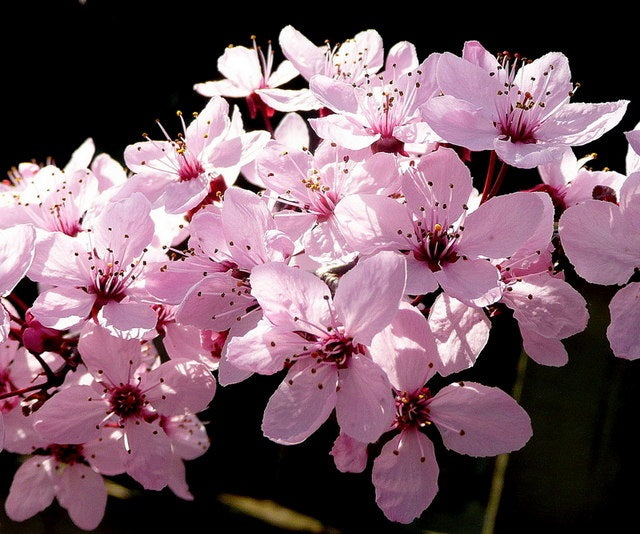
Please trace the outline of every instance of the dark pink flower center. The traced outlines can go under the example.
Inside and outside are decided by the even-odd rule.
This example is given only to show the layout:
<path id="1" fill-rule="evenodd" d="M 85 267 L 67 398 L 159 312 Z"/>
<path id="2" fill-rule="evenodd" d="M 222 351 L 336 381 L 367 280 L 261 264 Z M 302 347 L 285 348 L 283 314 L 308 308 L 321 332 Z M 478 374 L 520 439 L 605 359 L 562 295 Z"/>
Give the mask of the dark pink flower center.
<path id="1" fill-rule="evenodd" d="M 111 409 L 115 414 L 124 419 L 134 416 L 140 416 L 145 403 L 144 396 L 138 387 L 128 384 L 114 388 L 110 393 L 110 403 Z"/>
<path id="2" fill-rule="evenodd" d="M 403 429 L 409 427 L 423 427 L 431 423 L 429 419 L 429 404 L 432 397 L 428 388 L 424 387 L 417 390 L 411 393 L 396 391 L 395 405 L 396 409 L 396 418 L 394 424 L 394 428 Z"/>
<path id="3" fill-rule="evenodd" d="M 183 141 L 179 141 L 177 150 L 178 156 L 178 161 L 179 165 L 178 172 L 180 182 L 189 181 L 198 177 L 206 171 L 198 159 L 198 158 L 187 149 L 186 145 Z"/>
<path id="4" fill-rule="evenodd" d="M 71 465 L 77 463 L 86 463 L 83 453 L 83 446 L 80 444 L 52 444 L 47 448 L 47 452 L 58 462 Z"/>
<path id="5" fill-rule="evenodd" d="M 349 359 L 355 354 L 364 354 L 365 350 L 364 346 L 358 344 L 354 344 L 352 338 L 344 336 L 340 331 L 323 340 L 323 344 L 321 349 L 313 354 L 320 361 L 334 364 L 339 368 L 344 368 L 348 367 Z"/>
<path id="6" fill-rule="evenodd" d="M 425 262 L 432 272 L 440 271 L 443 263 L 453 263 L 458 260 L 458 256 L 453 245 L 459 234 L 450 234 L 439 224 L 435 224 L 433 230 L 418 229 L 418 246 L 412 251 L 416 260 Z"/>

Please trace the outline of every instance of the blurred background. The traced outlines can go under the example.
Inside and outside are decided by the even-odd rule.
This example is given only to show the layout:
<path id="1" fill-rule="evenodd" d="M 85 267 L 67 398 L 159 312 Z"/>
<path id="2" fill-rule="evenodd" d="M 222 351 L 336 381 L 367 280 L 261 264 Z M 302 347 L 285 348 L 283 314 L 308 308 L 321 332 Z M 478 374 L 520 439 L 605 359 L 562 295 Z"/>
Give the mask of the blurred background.
<path id="1" fill-rule="evenodd" d="M 195 500 L 180 501 L 170 491 L 144 492 L 130 478 L 117 479 L 98 533 L 168 532 L 177 529 L 219 532 L 436 532 L 458 534 L 585 532 L 611 532 L 634 523 L 640 471 L 633 425 L 637 417 L 640 363 L 614 359 L 604 336 L 608 320 L 608 303 L 616 289 L 589 285 L 569 274 L 570 279 L 588 300 L 591 317 L 587 330 L 566 341 L 571 361 L 560 369 L 541 367 L 530 360 L 520 367 L 520 340 L 511 318 L 505 315 L 495 318 L 490 341 L 475 368 L 459 376 L 512 391 L 521 387 L 521 403 L 531 416 L 535 435 L 523 449 L 501 460 L 472 458 L 448 452 L 433 433 L 440 469 L 439 492 L 430 508 L 410 526 L 389 523 L 375 504 L 369 468 L 361 475 L 338 473 L 328 453 L 338 430 L 332 420 L 302 445 L 283 447 L 261 436 L 260 425 L 263 408 L 282 377 L 255 377 L 241 384 L 219 389 L 210 410 L 204 415 L 212 443 L 207 455 L 187 464 L 187 478 Z M 582 83 L 574 101 L 595 102 L 624 99 L 632 101 L 621 124 L 599 141 L 576 150 L 578 156 L 597 151 L 594 167 L 623 171 L 627 145 L 623 134 L 640 122 L 640 98 L 634 76 L 637 59 L 632 37 L 635 21 L 611 2 L 595 13 L 563 11 L 549 4 L 477 5 L 470 9 L 456 3 L 411 4 L 303 3 L 229 3 L 183 0 L 172 2 L 142 0 L 19 1 L 2 15 L 0 37 L 3 84 L 1 172 L 23 161 L 53 159 L 63 167 L 73 151 L 89 136 L 101 151 L 121 161 L 124 147 L 140 140 L 143 131 L 157 137 L 155 119 L 160 119 L 170 132 L 177 132 L 176 110 L 199 111 L 207 100 L 191 90 L 194 83 L 220 78 L 215 62 L 229 44 L 251 46 L 251 34 L 263 45 L 270 39 L 275 45 L 281 28 L 290 23 L 315 43 L 342 41 L 367 28 L 377 29 L 388 48 L 402 39 L 415 43 L 421 60 L 432 52 L 461 52 L 465 40 L 477 39 L 492 52 L 507 50 L 533 58 L 553 50 L 568 55 L 574 81 Z M 56 504 L 24 524 L 11 522 L 0 508 L 0 533 L 81 533 Z M 0 502 L 4 502 L 18 459 L 5 452 L 0 455 Z M 245 118 L 247 128 L 261 127 Z"/>

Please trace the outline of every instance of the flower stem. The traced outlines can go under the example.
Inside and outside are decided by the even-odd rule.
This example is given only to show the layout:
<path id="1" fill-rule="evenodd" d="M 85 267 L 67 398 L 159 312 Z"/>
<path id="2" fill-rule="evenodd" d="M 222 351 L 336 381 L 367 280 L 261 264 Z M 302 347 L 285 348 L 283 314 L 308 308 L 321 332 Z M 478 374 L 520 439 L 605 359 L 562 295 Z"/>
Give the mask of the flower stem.
<path id="1" fill-rule="evenodd" d="M 491 150 L 487 171 L 485 178 L 482 194 L 481 203 L 484 203 L 488 199 L 492 184 L 493 180 L 493 175 L 495 170 L 496 158 L 496 152 Z"/>

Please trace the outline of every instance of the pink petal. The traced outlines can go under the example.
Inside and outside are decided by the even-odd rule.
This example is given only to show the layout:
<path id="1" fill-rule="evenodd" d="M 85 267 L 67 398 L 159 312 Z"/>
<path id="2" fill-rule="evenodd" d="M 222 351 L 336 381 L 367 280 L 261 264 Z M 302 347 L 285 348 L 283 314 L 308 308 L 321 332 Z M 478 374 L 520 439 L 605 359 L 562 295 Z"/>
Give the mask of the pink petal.
<path id="1" fill-rule="evenodd" d="M 527 169 L 550 163 L 561 158 L 564 151 L 564 145 L 549 143 L 541 141 L 534 143 L 513 142 L 509 140 L 496 139 L 494 145 L 496 153 L 500 159 L 514 167 Z"/>
<path id="2" fill-rule="evenodd" d="M 105 209 L 92 223 L 91 242 L 94 249 L 98 251 L 99 257 L 103 258 L 114 257 L 123 265 L 129 264 L 133 259 L 139 257 L 142 253 L 144 248 L 149 245 L 153 237 L 155 228 L 153 221 L 150 216 L 151 203 L 140 193 L 134 193 L 129 198 L 109 204 Z"/>
<path id="3" fill-rule="evenodd" d="M 217 65 L 219 72 L 226 78 L 232 81 L 238 86 L 246 89 L 250 92 L 260 87 L 262 79 L 262 72 L 258 58 L 258 54 L 253 48 L 249 48 L 242 46 L 226 47 L 224 54 L 218 58 Z"/>
<path id="4" fill-rule="evenodd" d="M 200 329 L 189 325 L 184 325 L 177 323 L 169 323 L 164 326 L 165 333 L 162 342 L 170 358 L 185 358 L 202 361 L 204 363 L 211 362 L 211 352 L 203 347 L 200 337 Z"/>
<path id="5" fill-rule="evenodd" d="M 403 302 L 398 312 L 389 326 L 388 326 L 373 338 L 370 349 L 372 360 L 384 370 L 394 388 L 400 391 L 412 392 L 422 387 L 439 368 L 439 357 L 434 338 L 422 313 L 412 306 Z"/>
<path id="6" fill-rule="evenodd" d="M 629 101 L 625 100 L 620 100 L 616 102 L 596 103 L 568 103 L 561 107 L 540 129 L 537 134 L 540 138 L 555 139 L 565 144 L 575 146 L 583 145 L 597 139 L 617 125 L 625 114 Z"/>
<path id="7" fill-rule="evenodd" d="M 214 377 L 205 365 L 197 361 L 181 358 L 171 360 L 162 364 L 157 368 L 144 375 L 140 384 L 140 389 L 145 391 L 146 398 L 160 414 L 169 416 L 176 415 L 181 415 L 186 412 L 195 413 L 205 410 L 213 398 L 216 388 L 216 383 Z"/>
<path id="8" fill-rule="evenodd" d="M 309 119 L 309 124 L 319 137 L 335 143 L 345 148 L 353 150 L 359 150 L 370 146 L 381 137 L 379 133 L 373 134 L 368 131 L 362 123 L 350 116 L 344 115 L 334 114 L 317 119 Z"/>
<path id="9" fill-rule="evenodd" d="M 409 213 L 406 207 L 392 199 L 376 195 L 350 195 L 339 202 L 335 209 L 334 214 L 343 234 L 351 247 L 363 254 L 371 254 L 381 250 L 398 250 L 408 248 L 407 239 L 403 236 L 413 232 L 413 227 Z"/>
<path id="10" fill-rule="evenodd" d="M 455 263 L 444 263 L 442 270 L 433 273 L 442 288 L 449 296 L 457 299 L 470 306 L 488 306 L 500 298 L 498 269 L 489 262 L 481 259 L 473 260 L 458 259 Z"/>
<path id="11" fill-rule="evenodd" d="M 620 188 L 619 199 L 619 204 L 627 225 L 635 231 L 640 230 L 640 208 L 638 205 L 640 202 L 640 172 L 630 174 L 625 180 L 623 177 L 623 182 Z"/>
<path id="12" fill-rule="evenodd" d="M 222 224 L 222 216 L 221 209 L 214 206 L 209 206 L 197 212 L 193 217 L 189 226 L 190 233 L 189 246 L 194 248 L 199 254 L 212 258 L 216 258 L 220 255 L 226 257 L 230 255 Z"/>
<path id="13" fill-rule="evenodd" d="M 487 71 L 491 71 L 496 69 L 498 64 L 495 56 L 486 50 L 480 42 L 476 41 L 466 41 L 463 46 L 463 51 L 462 58 L 482 68 Z"/>
<path id="14" fill-rule="evenodd" d="M 191 460 L 201 456 L 208 450 L 210 443 L 205 426 L 195 415 L 188 414 L 176 415 L 166 420 L 163 424 L 165 432 L 171 441 L 174 454 L 183 459 Z"/>
<path id="15" fill-rule="evenodd" d="M 449 143 L 465 147 L 473 151 L 490 150 L 494 148 L 494 141 L 500 133 L 493 124 L 493 120 L 485 109 L 467 101 L 466 101 L 447 94 L 435 97 L 425 103 L 421 108 L 422 117 L 436 133 Z"/>
<path id="16" fill-rule="evenodd" d="M 390 383 L 384 371 L 375 363 L 364 355 L 353 355 L 350 359 L 347 369 L 338 369 L 338 379 L 339 390 L 337 394 L 336 409 L 337 420 L 342 431 L 357 440 L 365 443 L 374 442 L 385 432 L 390 429 L 395 415 L 395 407 Z"/>
<path id="17" fill-rule="evenodd" d="M 30 267 L 34 258 L 35 232 L 33 227 L 29 225 L 19 225 L 0 230 L 0 296 L 7 296 L 24 276 Z"/>
<path id="18" fill-rule="evenodd" d="M 171 459 L 171 463 L 169 477 L 168 486 L 174 494 L 184 500 L 191 501 L 194 499 L 193 495 L 190 493 L 188 484 L 186 480 L 186 471 L 184 463 L 178 456 L 173 455 Z"/>
<path id="19" fill-rule="evenodd" d="M 389 70 L 394 69 L 398 72 L 405 72 L 415 70 L 419 65 L 415 44 L 405 41 L 401 41 L 392 46 L 387 53 L 387 58 L 385 64 L 385 70 Z"/>
<path id="20" fill-rule="evenodd" d="M 545 210 L 545 204 L 539 195 L 523 192 L 518 192 L 492 198 L 467 216 L 464 225 L 464 230 L 458 246 L 459 254 L 474 258 L 481 256 L 497 259 L 509 257 L 522 247 L 535 231 Z"/>
<path id="21" fill-rule="evenodd" d="M 546 272 L 523 277 L 509 286 L 511 290 L 506 292 L 504 300 L 506 304 L 514 310 L 514 317 L 518 322 L 521 328 L 538 332 L 546 337 L 565 338 L 580 332 L 586 328 L 589 315 L 586 308 L 587 304 L 581 294 L 563 279 L 551 276 Z"/>
<path id="22" fill-rule="evenodd" d="M 240 133 L 237 137 L 230 138 L 215 144 L 210 145 L 210 150 L 203 152 L 203 157 L 207 158 L 220 172 L 228 183 L 232 183 L 239 171 L 241 167 L 255 160 L 258 155 L 270 139 L 269 133 L 262 130 L 257 130 L 244 133 Z"/>
<path id="23" fill-rule="evenodd" d="M 264 316 L 276 326 L 289 328 L 293 330 L 301 330 L 317 334 L 317 325 L 325 325 L 330 323 L 329 314 L 330 292 L 328 286 L 317 277 L 310 273 L 297 268 L 289 267 L 281 263 L 270 263 L 255 267 L 250 276 L 252 292 L 262 308 Z"/>
<path id="24" fill-rule="evenodd" d="M 58 287 L 40 293 L 30 309 L 35 318 L 44 326 L 60 330 L 64 330 L 77 325 L 84 320 L 88 318 L 95 302 L 95 296 L 87 293 L 83 290 L 70 287 Z"/>
<path id="25" fill-rule="evenodd" d="M 63 169 L 65 173 L 71 173 L 76 170 L 83 169 L 81 170 L 88 169 L 95 152 L 95 145 L 92 138 L 87 138 L 72 154 L 68 162 Z"/>
<path id="26" fill-rule="evenodd" d="M 559 223 L 559 231 L 564 251 L 580 276 L 593 283 L 607 285 L 625 283 L 630 278 L 638 264 L 638 244 L 636 239 L 626 231 L 626 226 L 618 206 L 608 202 L 590 200 L 571 207 L 562 214 Z"/>
<path id="27" fill-rule="evenodd" d="M 88 325 L 83 331 L 78 344 L 78 350 L 82 357 L 83 362 L 87 367 L 89 371 L 96 379 L 105 381 L 109 384 L 114 385 L 129 383 L 132 370 L 136 370 L 142 364 L 141 348 L 140 341 L 136 339 L 125 339 L 111 335 L 101 327 Z"/>
<path id="28" fill-rule="evenodd" d="M 454 150 L 442 147 L 437 150 L 421 157 L 415 172 L 410 171 L 405 177 L 403 188 L 409 210 L 420 219 L 424 218 L 423 211 L 433 212 L 433 220 L 440 222 L 444 226 L 444 221 L 454 222 L 466 211 L 465 207 L 473 190 L 472 178 L 469 169 L 460 159 Z"/>
<path id="29" fill-rule="evenodd" d="M 89 386 L 72 386 L 59 391 L 38 410 L 34 426 L 39 434 L 50 443 L 66 443 L 70 444 L 83 443 L 90 441 L 99 435 L 98 425 L 109 411 L 109 402 L 97 395 L 95 389 Z"/>
<path id="30" fill-rule="evenodd" d="M 226 356 L 230 363 L 238 367 L 262 374 L 272 374 L 282 369 L 287 361 L 292 361 L 295 355 L 305 352 L 303 347 L 309 343 L 302 337 L 295 333 L 288 330 L 281 330 L 273 327 L 268 321 L 263 319 L 258 326 L 241 337 L 237 336 L 231 339 L 228 345 Z"/>
<path id="31" fill-rule="evenodd" d="M 76 526 L 85 530 L 93 530 L 99 525 L 105 513 L 107 498 L 107 490 L 102 476 L 83 464 L 76 463 L 71 465 L 66 465 L 58 483 L 56 497 L 61 506 L 67 510 L 71 519 Z"/>
<path id="32" fill-rule="evenodd" d="M 167 184 L 162 195 L 162 201 L 168 214 L 182 214 L 195 207 L 205 198 L 208 193 L 210 180 L 209 176 L 205 174 L 201 174 L 197 178 L 185 181 L 173 181 Z"/>
<path id="33" fill-rule="evenodd" d="M 124 424 L 124 429 L 130 453 L 126 456 L 126 472 L 146 489 L 153 490 L 160 490 L 167 485 L 170 474 L 172 452 L 169 439 L 158 423 L 147 423 L 140 419 L 127 419 Z"/>
<path id="34" fill-rule="evenodd" d="M 188 292 L 176 313 L 176 320 L 184 324 L 192 325 L 204 330 L 224 331 L 240 323 L 246 315 L 246 308 L 255 304 L 255 300 L 249 293 L 249 289 L 243 286 L 237 287 L 238 280 L 232 277 L 230 272 L 220 273 L 215 272 L 205 277 Z"/>
<path id="35" fill-rule="evenodd" d="M 155 328 L 158 317 L 154 309 L 148 304 L 126 301 L 118 302 L 110 301 L 101 308 L 97 315 L 98 323 L 112 334 L 127 338 L 141 339 L 147 333 Z"/>
<path id="36" fill-rule="evenodd" d="M 260 89 L 256 91 L 265 104 L 274 109 L 285 113 L 299 111 L 307 111 L 319 109 L 322 105 L 310 90 L 306 89 L 295 90 L 275 89 Z"/>
<path id="37" fill-rule="evenodd" d="M 309 147 L 309 129 L 306 121 L 302 116 L 297 113 L 292 112 L 286 114 L 280 121 L 274 132 L 274 139 L 279 143 L 285 146 L 293 148 Z"/>
<path id="38" fill-rule="evenodd" d="M 405 293 L 411 295 L 424 295 L 433 292 L 439 288 L 438 282 L 433 273 L 426 262 L 416 259 L 414 255 L 410 253 L 406 256 L 407 266 L 407 280 Z"/>
<path id="39" fill-rule="evenodd" d="M 607 337 L 615 356 L 630 360 L 640 359 L 640 335 L 638 327 L 640 316 L 640 283 L 630 283 L 615 294 L 609 305 L 611 322 L 607 329 Z"/>
<path id="40" fill-rule="evenodd" d="M 28 272 L 28 277 L 35 281 L 54 285 L 75 286 L 86 286 L 89 279 L 85 265 L 85 260 L 87 252 L 77 239 L 58 232 L 53 232 L 38 239 L 32 264 Z"/>
<path id="41" fill-rule="evenodd" d="M 290 370 L 285 379 L 270 398 L 265 410 L 262 425 L 262 429 L 265 436 L 275 442 L 288 445 L 300 443 L 304 441 L 320 427 L 332 412 L 336 404 L 336 388 L 338 384 L 338 374 L 335 366 L 329 365 L 316 366 L 315 361 L 295 364 Z"/>
<path id="42" fill-rule="evenodd" d="M 545 337 L 535 331 L 520 326 L 520 331 L 522 338 L 523 348 L 527 355 L 536 362 L 541 365 L 557 367 L 565 365 L 568 361 L 568 353 L 560 339 L 549 337 Z"/>
<path id="43" fill-rule="evenodd" d="M 279 43 L 283 53 L 291 62 L 304 78 L 308 80 L 315 74 L 323 71 L 326 60 L 325 56 L 324 49 L 315 45 L 300 32 L 291 25 L 287 25 L 281 31 L 279 35 Z"/>
<path id="44" fill-rule="evenodd" d="M 359 109 L 358 96 L 358 90 L 348 83 L 319 74 L 311 78 L 309 86 L 312 92 L 324 106 L 337 113 L 350 113 L 357 114 Z"/>
<path id="45" fill-rule="evenodd" d="M 362 472 L 366 467 L 368 458 L 367 451 L 367 444 L 356 440 L 344 433 L 340 433 L 335 441 L 330 453 L 333 457 L 337 469 L 343 473 L 347 472 L 358 473 Z"/>
<path id="46" fill-rule="evenodd" d="M 390 251 L 383 251 L 369 258 L 362 260 L 352 269 L 341 277 L 334 299 L 334 305 L 347 334 L 354 338 L 355 342 L 367 345 L 375 334 L 379 332 L 390 323 L 397 312 L 400 301 L 404 292 L 406 277 L 406 264 L 404 256 Z"/>
<path id="47" fill-rule="evenodd" d="M 237 85 L 229 79 L 223 79 L 222 80 L 210 81 L 194 84 L 193 89 L 199 94 L 206 97 L 211 97 L 220 96 L 234 98 L 239 98 L 248 96 L 251 92 L 251 91 Z"/>
<path id="48" fill-rule="evenodd" d="M 252 371 L 240 368 L 232 363 L 223 355 L 219 363 L 218 372 L 218 381 L 220 385 L 225 386 L 238 383 L 243 381 L 252 375 Z"/>
<path id="49" fill-rule="evenodd" d="M 463 100 L 479 108 L 484 107 L 493 109 L 496 95 L 501 86 L 500 81 L 481 66 L 480 66 L 447 52 L 440 56 L 437 67 L 437 79 L 439 87 L 444 94 Z"/>
<path id="50" fill-rule="evenodd" d="M 474 364 L 478 356 L 488 341 L 491 325 L 490 320 L 480 308 L 468 306 L 442 292 L 436 299 L 429 313 L 428 323 L 435 339 L 441 362 L 437 371 L 444 376 L 469 368 Z"/>
<path id="51" fill-rule="evenodd" d="M 185 137 L 188 148 L 194 154 L 199 154 L 208 146 L 214 143 L 229 130 L 230 122 L 228 117 L 229 109 L 228 103 L 224 98 L 216 97 L 212 97 L 207 103 L 203 110 L 199 112 L 195 118 L 190 123 L 185 133 Z"/>
<path id="52" fill-rule="evenodd" d="M 440 432 L 445 446 L 459 453 L 474 456 L 492 456 L 517 450 L 524 446 L 532 434 L 531 423 L 528 415 L 513 398 L 500 389 L 471 382 L 458 382 L 445 387 L 434 396 L 429 405 L 430 411 L 430 418 Z"/>
<path id="53" fill-rule="evenodd" d="M 556 52 L 549 52 L 522 67 L 516 79 L 527 81 L 519 88 L 523 90 L 528 89 L 534 101 L 545 103 L 545 110 L 547 110 L 547 116 L 552 114 L 555 109 L 566 100 L 568 95 L 575 89 L 571 81 L 571 76 L 568 59 L 564 54 Z"/>
<path id="54" fill-rule="evenodd" d="M 23 521 L 46 509 L 53 501 L 55 494 L 54 466 L 55 462 L 52 457 L 33 456 L 20 465 L 14 476 L 5 504 L 5 510 L 8 517 L 14 521 Z"/>
<path id="55" fill-rule="evenodd" d="M 374 462 L 372 472 L 372 481 L 375 488 L 376 502 L 388 519 L 402 523 L 409 523 L 418 517 L 430 505 L 438 491 L 437 481 L 439 470 L 432 442 L 417 429 L 408 429 L 387 442 Z"/>
<path id="56" fill-rule="evenodd" d="M 112 429 L 103 427 L 99 439 L 94 440 L 83 445 L 83 454 L 90 464 L 93 469 L 105 476 L 112 476 L 121 474 L 125 472 L 125 464 L 127 453 L 123 444 L 123 435 L 120 429 Z"/>
<path id="57" fill-rule="evenodd" d="M 239 267 L 248 270 L 258 264 L 267 262 L 267 254 L 264 244 L 264 236 L 268 230 L 275 229 L 275 224 L 265 202 L 253 192 L 236 187 L 231 187 L 225 191 L 222 213 L 222 221 L 223 231 L 232 255 Z"/>

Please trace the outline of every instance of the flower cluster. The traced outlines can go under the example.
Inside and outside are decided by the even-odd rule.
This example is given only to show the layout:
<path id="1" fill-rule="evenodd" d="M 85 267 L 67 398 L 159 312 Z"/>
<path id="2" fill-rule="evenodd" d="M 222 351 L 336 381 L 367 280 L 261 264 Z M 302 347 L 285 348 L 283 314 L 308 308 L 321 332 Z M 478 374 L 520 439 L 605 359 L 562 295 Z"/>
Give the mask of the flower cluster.
<path id="1" fill-rule="evenodd" d="M 289 25 L 278 36 L 285 60 L 275 68 L 273 46 L 228 47 L 217 63 L 222 79 L 195 84 L 194 89 L 207 100 L 189 120 L 179 111 L 180 132 L 164 126 L 125 147 L 121 161 L 96 152 L 90 139 L 77 149 L 66 167 L 20 163 L 0 187 L 0 443 L 5 451 L 23 456 L 4 506 L 9 517 L 19 522 L 47 508 L 55 497 L 79 528 L 91 530 L 103 519 L 107 495 L 104 478 L 125 474 L 149 491 L 169 487 L 179 498 L 191 499 L 183 463 L 207 452 L 210 437 L 199 415 L 209 407 L 218 384 L 228 388 L 255 375 L 281 374 L 282 380 L 264 408 L 263 436 L 283 446 L 302 443 L 333 416 L 340 431 L 330 452 L 340 472 L 370 471 L 378 505 L 388 519 L 406 524 L 420 516 L 438 493 L 437 439 L 448 449 L 470 456 L 494 456 L 523 448 L 533 434 L 528 414 L 507 391 L 450 376 L 472 367 L 488 341 L 494 316 L 511 313 L 527 355 L 541 365 L 562 366 L 569 360 L 563 340 L 586 329 L 587 304 L 562 271 L 568 259 L 579 276 L 594 284 L 623 285 L 610 303 L 611 323 L 606 333 L 616 357 L 639 359 L 640 284 L 632 278 L 640 262 L 640 199 L 640 130 L 628 132 L 627 174 L 587 169 L 571 149 L 597 139 L 620 123 L 629 102 L 571 103 L 575 90 L 566 56 L 554 51 L 534 60 L 503 52 L 493 56 L 477 41 L 466 42 L 461 55 L 433 53 L 423 58 L 411 42 L 398 42 L 385 53 L 379 33 L 369 29 L 335 46 L 315 44 Z M 517 169 L 539 169 L 540 184 L 532 188 L 518 185 Z M 469 161 L 487 161 L 486 178 L 476 190 Z M 240 105 L 265 129 L 245 131 Z M 299 75 L 308 83 L 301 89 L 281 88 Z"/>

